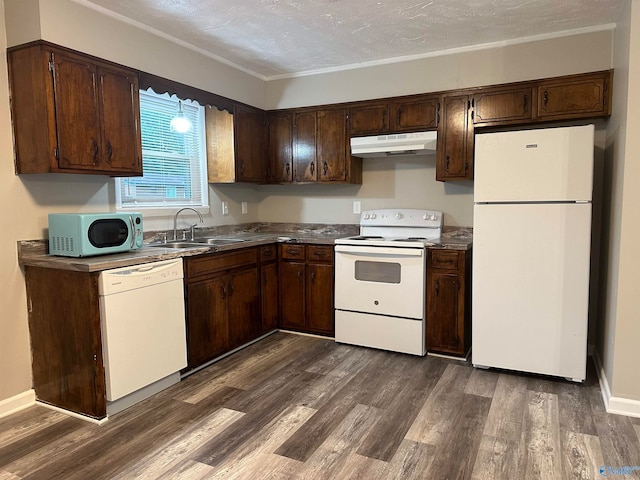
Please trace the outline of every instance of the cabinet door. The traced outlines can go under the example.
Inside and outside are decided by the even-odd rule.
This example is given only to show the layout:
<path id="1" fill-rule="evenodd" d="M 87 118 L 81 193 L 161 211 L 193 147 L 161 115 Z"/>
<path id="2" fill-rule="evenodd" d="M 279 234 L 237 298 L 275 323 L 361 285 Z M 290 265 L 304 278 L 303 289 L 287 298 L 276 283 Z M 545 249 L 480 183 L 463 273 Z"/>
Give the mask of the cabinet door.
<path id="1" fill-rule="evenodd" d="M 348 117 L 349 136 L 368 135 L 374 135 L 389 132 L 388 103 L 381 103 L 367 104 L 349 109 Z"/>
<path id="2" fill-rule="evenodd" d="M 261 331 L 261 312 L 259 298 L 259 291 L 258 268 L 252 268 L 252 269 L 236 273 L 228 276 L 228 285 L 227 289 L 228 295 L 229 323 L 229 339 L 231 348 L 241 345 L 258 337 Z"/>
<path id="3" fill-rule="evenodd" d="M 55 51 L 53 58 L 54 97 L 58 147 L 57 152 L 59 168 L 64 169 L 95 170 L 101 169 L 101 150 L 102 141 L 99 112 L 100 108 L 97 67 L 82 57 Z"/>
<path id="4" fill-rule="evenodd" d="M 115 172 L 142 175 L 142 152 L 141 147 L 138 81 L 137 76 L 128 70 L 111 67 L 100 67 L 99 72 L 99 79 L 100 103 L 102 107 L 103 135 L 101 149 L 104 168 Z"/>
<path id="5" fill-rule="evenodd" d="M 262 110 L 253 109 L 236 104 L 234 108 L 234 141 L 236 165 L 236 181 L 245 182 L 261 183 L 266 181 L 266 164 L 265 160 L 266 152 L 266 129 L 265 114 Z"/>
<path id="6" fill-rule="evenodd" d="M 305 264 L 301 262 L 281 262 L 279 266 L 280 290 L 280 304 L 281 324 L 283 328 L 305 329 Z"/>
<path id="7" fill-rule="evenodd" d="M 334 278 L 333 265 L 319 264 L 307 264 L 306 299 L 306 304 L 307 325 L 308 329 L 314 332 L 333 335 L 335 330 L 334 325 Z"/>
<path id="8" fill-rule="evenodd" d="M 269 154 L 269 182 L 279 183 L 284 182 L 292 182 L 293 178 L 293 161 L 292 144 L 293 140 L 292 121 L 292 115 L 289 113 L 282 113 L 272 112 L 269 117 L 269 146 L 268 150 Z"/>
<path id="9" fill-rule="evenodd" d="M 460 313 L 461 305 L 464 305 L 464 299 L 459 299 L 460 289 L 460 279 L 456 273 L 434 271 L 429 275 L 428 286 L 429 290 L 428 294 L 427 335 L 427 349 L 436 351 L 449 353 L 464 354 L 463 347 L 463 323 Z"/>
<path id="10" fill-rule="evenodd" d="M 608 71 L 589 75 L 583 75 L 561 79 L 540 82 L 538 89 L 538 118 L 548 120 L 559 120 L 592 116 L 608 116 L 611 112 L 610 97 L 611 93 L 609 86 L 612 73 Z"/>
<path id="11" fill-rule="evenodd" d="M 484 124 L 488 125 L 497 124 L 501 124 L 518 123 L 522 121 L 530 121 L 533 117 L 533 87 L 529 86 L 509 90 L 495 91 L 490 91 L 474 95 L 472 102 L 473 113 L 472 113 L 474 124 Z"/>
<path id="12" fill-rule="evenodd" d="M 277 265 L 274 261 L 273 263 L 262 265 L 261 270 L 261 293 L 262 315 L 262 331 L 267 332 L 278 328 L 278 278 Z"/>
<path id="13" fill-rule="evenodd" d="M 438 123 L 438 116 L 439 98 L 433 98 L 417 100 L 409 100 L 392 102 L 389 107 L 390 115 L 390 132 L 410 132 L 436 128 Z"/>
<path id="14" fill-rule="evenodd" d="M 294 181 L 299 182 L 313 182 L 317 181 L 318 175 L 316 148 L 316 128 L 317 122 L 315 110 L 308 112 L 304 112 L 296 113 L 294 117 L 294 146 L 293 150 L 294 172 Z"/>
<path id="15" fill-rule="evenodd" d="M 323 182 L 340 181 L 346 181 L 347 164 L 347 152 L 349 148 L 346 130 L 346 109 L 317 111 L 317 131 L 316 148 L 318 165 L 320 169 L 319 176 L 319 180 Z"/>
<path id="16" fill-rule="evenodd" d="M 473 171 L 474 129 L 469 117 L 471 97 L 467 95 L 443 97 L 442 110 L 442 118 L 439 125 L 436 164 L 436 181 L 473 179 Z"/>
<path id="17" fill-rule="evenodd" d="M 227 280 L 225 276 L 207 281 L 188 285 L 186 298 L 187 308 L 187 335 L 188 361 L 189 367 L 195 367 L 227 351 L 229 347 L 229 331 L 227 313 Z"/>

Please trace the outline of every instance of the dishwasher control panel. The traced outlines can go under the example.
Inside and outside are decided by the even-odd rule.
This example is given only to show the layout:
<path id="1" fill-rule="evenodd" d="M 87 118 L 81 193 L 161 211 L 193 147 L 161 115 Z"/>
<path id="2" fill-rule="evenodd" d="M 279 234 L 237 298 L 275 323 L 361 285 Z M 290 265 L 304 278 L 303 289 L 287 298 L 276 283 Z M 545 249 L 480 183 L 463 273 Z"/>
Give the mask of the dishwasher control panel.
<path id="1" fill-rule="evenodd" d="M 173 259 L 108 270 L 101 272 L 99 279 L 99 295 L 109 295 L 127 290 L 146 287 L 175 280 L 181 280 L 183 277 L 183 263 L 181 258 Z"/>

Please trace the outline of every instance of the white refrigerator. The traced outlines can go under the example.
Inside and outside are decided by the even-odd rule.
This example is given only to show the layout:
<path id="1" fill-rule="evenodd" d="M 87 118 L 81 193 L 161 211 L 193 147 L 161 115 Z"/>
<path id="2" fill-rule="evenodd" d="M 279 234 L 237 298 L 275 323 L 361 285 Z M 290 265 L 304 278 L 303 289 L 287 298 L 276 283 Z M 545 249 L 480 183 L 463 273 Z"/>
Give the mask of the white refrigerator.
<path id="1" fill-rule="evenodd" d="M 478 367 L 491 367 L 563 377 L 578 382 L 586 378 L 587 343 L 594 139 L 594 125 L 479 134 L 475 138 L 474 227 L 472 274 L 472 363 Z"/>

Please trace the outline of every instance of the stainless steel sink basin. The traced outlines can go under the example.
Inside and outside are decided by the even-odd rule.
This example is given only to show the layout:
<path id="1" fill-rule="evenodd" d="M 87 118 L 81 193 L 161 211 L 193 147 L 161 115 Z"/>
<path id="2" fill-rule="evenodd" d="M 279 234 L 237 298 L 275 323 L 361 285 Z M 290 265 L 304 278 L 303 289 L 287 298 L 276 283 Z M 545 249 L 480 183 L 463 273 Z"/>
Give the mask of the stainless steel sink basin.
<path id="1" fill-rule="evenodd" d="M 225 245 L 243 242 L 245 240 L 239 239 L 214 238 L 203 238 L 201 239 L 195 239 L 194 242 L 197 243 L 202 243 L 210 245 Z"/>
<path id="2" fill-rule="evenodd" d="M 147 245 L 153 247 L 174 248 L 186 248 L 201 247 L 206 246 L 201 243 L 192 242 L 186 241 L 172 241 L 164 243 L 151 243 Z"/>

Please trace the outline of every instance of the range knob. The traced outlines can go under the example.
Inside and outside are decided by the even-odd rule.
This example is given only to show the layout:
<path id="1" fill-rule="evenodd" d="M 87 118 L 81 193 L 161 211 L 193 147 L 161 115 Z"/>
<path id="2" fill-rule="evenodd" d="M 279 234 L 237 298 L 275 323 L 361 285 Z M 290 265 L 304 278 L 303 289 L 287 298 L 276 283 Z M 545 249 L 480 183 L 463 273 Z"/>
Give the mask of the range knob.
<path id="1" fill-rule="evenodd" d="M 364 219 L 367 220 L 370 218 L 370 214 L 366 213 L 365 215 L 364 213 Z"/>
<path id="2" fill-rule="evenodd" d="M 376 213 L 372 213 L 371 215 L 371 219 L 376 219 L 377 217 Z"/>
<path id="3" fill-rule="evenodd" d="M 398 219 L 398 220 L 403 218 L 403 217 L 402 213 L 398 212 L 397 214 L 396 212 L 395 218 Z"/>

